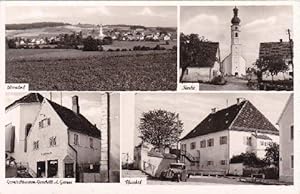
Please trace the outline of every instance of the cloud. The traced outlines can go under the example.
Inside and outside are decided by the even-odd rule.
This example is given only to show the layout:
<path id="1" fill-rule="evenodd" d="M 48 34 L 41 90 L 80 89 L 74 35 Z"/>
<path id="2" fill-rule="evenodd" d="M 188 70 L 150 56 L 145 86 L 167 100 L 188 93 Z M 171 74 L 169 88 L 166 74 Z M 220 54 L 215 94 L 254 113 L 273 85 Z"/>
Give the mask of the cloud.
<path id="1" fill-rule="evenodd" d="M 244 25 L 244 28 L 247 29 L 258 29 L 265 26 L 272 26 L 277 22 L 277 18 L 276 16 L 273 16 L 269 17 L 265 19 L 258 19 L 248 23 Z"/>
<path id="2" fill-rule="evenodd" d="M 142 10 L 135 15 L 146 16 L 153 16 L 151 17 L 155 16 L 160 17 L 164 17 L 164 15 L 159 13 L 157 13 L 152 10 L 148 7 L 144 7 L 146 8 L 142 8 L 144 9 Z"/>
<path id="3" fill-rule="evenodd" d="M 94 14 L 96 13 L 103 16 L 111 16 L 114 14 L 105 6 L 101 6 L 97 7 L 87 7 L 82 9 L 82 13 L 83 12 L 87 14 Z"/>

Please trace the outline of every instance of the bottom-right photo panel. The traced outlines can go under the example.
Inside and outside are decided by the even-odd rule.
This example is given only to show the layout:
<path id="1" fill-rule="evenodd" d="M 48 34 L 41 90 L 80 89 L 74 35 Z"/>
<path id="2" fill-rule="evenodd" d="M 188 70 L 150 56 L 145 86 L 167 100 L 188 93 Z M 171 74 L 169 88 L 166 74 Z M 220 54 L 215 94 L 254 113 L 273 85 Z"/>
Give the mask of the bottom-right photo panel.
<path id="1" fill-rule="evenodd" d="M 294 153 L 293 149 L 294 129 L 294 104 L 293 93 L 180 93 L 168 92 L 170 93 L 122 93 L 121 98 L 121 141 L 122 163 L 122 182 L 126 184 L 168 184 L 183 185 L 187 184 L 200 185 L 224 184 L 239 185 L 293 185 Z"/>

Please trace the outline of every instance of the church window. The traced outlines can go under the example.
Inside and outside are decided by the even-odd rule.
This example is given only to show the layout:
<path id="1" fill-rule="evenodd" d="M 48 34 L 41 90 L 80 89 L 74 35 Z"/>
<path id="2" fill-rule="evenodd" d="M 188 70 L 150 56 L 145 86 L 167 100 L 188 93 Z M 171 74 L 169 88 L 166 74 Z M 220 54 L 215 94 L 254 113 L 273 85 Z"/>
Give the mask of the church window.
<path id="1" fill-rule="evenodd" d="M 235 27 L 235 30 L 238 30 L 238 27 Z"/>
<path id="2" fill-rule="evenodd" d="M 238 37 L 238 33 L 235 33 L 235 37 Z"/>

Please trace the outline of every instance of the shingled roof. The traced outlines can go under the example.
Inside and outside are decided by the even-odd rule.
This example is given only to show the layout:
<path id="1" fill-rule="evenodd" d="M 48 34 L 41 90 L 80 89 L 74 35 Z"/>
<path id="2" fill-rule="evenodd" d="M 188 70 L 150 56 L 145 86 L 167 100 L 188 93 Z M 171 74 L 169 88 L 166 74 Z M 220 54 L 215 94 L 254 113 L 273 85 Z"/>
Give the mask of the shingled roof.
<path id="1" fill-rule="evenodd" d="M 8 108 L 12 107 L 17 104 L 26 103 L 37 103 L 35 102 L 41 103 L 43 101 L 44 97 L 38 93 L 30 93 L 17 100 L 12 103 L 5 108 L 5 110 L 10 109 Z"/>
<path id="2" fill-rule="evenodd" d="M 94 125 L 87 120 L 83 115 L 79 114 L 77 114 L 71 110 L 56 103 L 52 101 L 47 99 L 50 104 L 54 109 L 62 120 L 65 123 L 69 130 L 84 134 L 97 138 L 101 138 L 101 133 L 99 129 Z"/>
<path id="3" fill-rule="evenodd" d="M 293 42 L 285 42 L 282 41 L 278 42 L 266 42 L 260 43 L 259 54 L 259 58 L 270 57 L 280 57 L 284 59 L 288 59 L 291 58 L 291 46 L 293 49 Z"/>
<path id="4" fill-rule="evenodd" d="M 273 134 L 279 134 L 279 132 L 269 120 L 248 100 L 244 100 L 238 104 L 235 104 L 229 107 L 210 114 L 199 124 L 190 132 L 185 136 L 181 140 L 193 138 L 199 136 L 205 135 L 211 133 L 227 130 L 245 131 L 266 133 Z"/>

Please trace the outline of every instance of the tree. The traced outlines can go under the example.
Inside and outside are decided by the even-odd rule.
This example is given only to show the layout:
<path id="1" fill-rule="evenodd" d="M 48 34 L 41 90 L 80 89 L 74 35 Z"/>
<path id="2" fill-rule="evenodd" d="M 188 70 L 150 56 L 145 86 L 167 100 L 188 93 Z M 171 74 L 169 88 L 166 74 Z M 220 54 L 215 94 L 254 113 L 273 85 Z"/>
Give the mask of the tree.
<path id="1" fill-rule="evenodd" d="M 90 36 L 86 38 L 83 42 L 83 51 L 97 51 L 98 49 L 98 45 L 97 40 L 94 39 Z"/>
<path id="2" fill-rule="evenodd" d="M 217 61 L 215 50 L 211 45 L 212 44 L 204 44 L 209 42 L 205 37 L 201 37 L 197 34 L 184 35 L 182 32 L 180 35 L 180 66 L 182 69 L 180 80 L 182 82 L 183 76 L 186 70 L 191 64 L 201 66 L 201 64 L 204 64 Z"/>
<path id="3" fill-rule="evenodd" d="M 140 121 L 139 129 L 140 133 L 140 137 L 143 141 L 151 144 L 157 148 L 163 148 L 168 147 L 175 144 L 176 143 L 178 143 L 181 132 L 182 134 L 183 128 L 183 123 L 179 118 L 179 114 L 178 114 L 164 110 L 152 110 L 148 112 L 143 113 L 142 117 Z"/>
<path id="4" fill-rule="evenodd" d="M 265 164 L 265 162 L 256 156 L 256 154 L 252 152 L 247 152 L 245 153 L 241 153 L 240 155 L 236 155 L 231 158 L 230 163 L 244 163 L 242 164 L 247 165 L 253 167 L 260 166 L 264 166 Z"/>
<path id="5" fill-rule="evenodd" d="M 277 168 L 279 165 L 279 144 L 275 143 L 277 142 L 274 142 L 270 143 L 268 147 L 265 149 L 266 153 L 265 155 L 265 159 L 264 159 L 267 164 L 269 165 L 274 164 Z"/>
<path id="6" fill-rule="evenodd" d="M 272 77 L 272 82 L 273 80 L 274 75 L 276 75 L 280 72 L 284 72 L 288 70 L 288 65 L 286 65 L 285 61 L 280 57 L 272 56 L 274 57 L 263 57 L 256 60 L 255 65 L 258 69 L 257 76 L 258 74 L 258 81 L 262 81 L 262 77 L 264 73 L 268 72 L 270 73 Z"/>

